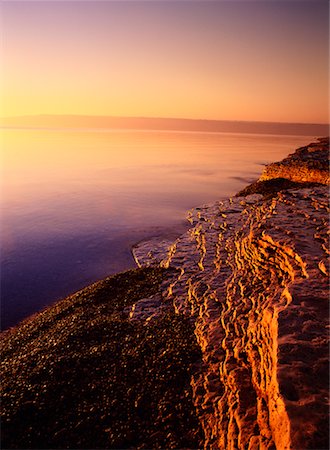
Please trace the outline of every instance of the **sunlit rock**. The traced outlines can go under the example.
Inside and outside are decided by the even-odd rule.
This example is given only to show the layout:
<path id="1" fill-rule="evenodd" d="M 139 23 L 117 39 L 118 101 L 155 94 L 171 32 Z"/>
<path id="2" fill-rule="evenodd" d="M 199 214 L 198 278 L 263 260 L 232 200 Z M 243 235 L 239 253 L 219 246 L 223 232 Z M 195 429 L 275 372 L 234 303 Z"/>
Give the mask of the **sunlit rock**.
<path id="1" fill-rule="evenodd" d="M 260 179 L 262 181 L 277 178 L 283 178 L 297 182 L 315 182 L 323 184 L 329 184 L 330 180 L 329 175 L 329 138 L 319 138 L 317 143 L 312 143 L 307 146 L 297 149 L 295 153 L 290 155 L 282 161 L 267 165 Z"/>
<path id="2" fill-rule="evenodd" d="M 283 178 L 293 181 L 292 189 L 282 189 L 277 185 L 264 196 L 258 194 L 235 198 L 194 209 L 187 214 L 192 228 L 169 246 L 166 242 L 167 257 L 161 262 L 162 266 L 176 269 L 175 274 L 162 283 L 164 295 L 174 307 L 177 313 L 190 317 L 195 325 L 195 333 L 203 355 L 203 362 L 197 375 L 191 380 L 196 408 L 205 433 L 204 447 L 208 449 L 315 449 L 328 448 L 328 328 L 329 324 L 328 245 L 329 190 L 328 157 L 328 138 L 302 148 L 281 162 L 267 166 L 260 180 Z M 150 263 L 148 243 L 144 243 L 144 251 L 139 253 L 139 264 Z M 305 182 L 319 184 L 313 186 Z"/>

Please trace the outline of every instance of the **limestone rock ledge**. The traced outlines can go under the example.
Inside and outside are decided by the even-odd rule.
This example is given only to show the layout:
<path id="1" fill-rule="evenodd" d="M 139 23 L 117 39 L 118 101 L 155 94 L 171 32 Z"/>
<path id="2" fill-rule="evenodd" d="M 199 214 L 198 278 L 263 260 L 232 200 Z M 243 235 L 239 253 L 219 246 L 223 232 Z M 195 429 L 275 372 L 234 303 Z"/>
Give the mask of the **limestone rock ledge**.
<path id="1" fill-rule="evenodd" d="M 188 217 L 193 227 L 171 245 L 161 265 L 177 270 L 162 285 L 163 295 L 178 313 L 190 317 L 195 327 L 195 333 L 203 355 L 203 365 L 191 381 L 195 406 L 205 434 L 204 449 L 328 449 L 328 394 L 329 356 L 328 352 L 329 302 L 328 270 L 329 266 L 328 233 L 329 196 L 328 187 L 320 185 L 312 187 L 283 190 L 271 196 L 253 195 L 238 197 L 191 210 Z M 323 174 L 322 179 L 314 176 L 315 165 L 307 154 L 316 155 L 322 146 L 327 150 L 327 141 L 323 140 L 297 151 L 297 155 L 267 167 L 263 176 L 286 177 L 292 167 L 295 181 L 315 181 L 328 184 L 328 178 Z M 135 256 L 141 266 L 152 264 L 150 249 L 145 242 Z M 302 156 L 308 160 L 303 165 L 303 180 L 298 175 L 302 165 L 294 162 Z"/>
<path id="2" fill-rule="evenodd" d="M 329 171 L 329 162 L 328 158 L 329 146 L 329 138 L 319 138 L 318 142 L 310 144 L 304 147 L 297 149 L 295 153 L 290 155 L 282 161 L 267 165 L 260 179 L 262 181 L 277 178 L 283 178 L 297 182 L 314 182 L 324 184 L 330 184 Z"/>

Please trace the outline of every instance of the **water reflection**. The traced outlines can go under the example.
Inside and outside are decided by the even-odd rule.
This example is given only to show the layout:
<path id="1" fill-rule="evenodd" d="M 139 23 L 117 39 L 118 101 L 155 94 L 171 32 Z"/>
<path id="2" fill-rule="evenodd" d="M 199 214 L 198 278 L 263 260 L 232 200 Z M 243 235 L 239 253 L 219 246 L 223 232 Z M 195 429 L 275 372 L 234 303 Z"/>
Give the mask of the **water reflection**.
<path id="1" fill-rule="evenodd" d="M 268 162 L 281 159 L 298 146 L 306 143 L 310 138 L 300 137 L 200 133 L 104 131 L 4 130 L 3 134 L 2 175 L 2 267 L 2 327 L 9 326 L 54 300 L 106 275 L 134 266 L 129 246 L 144 237 L 166 232 L 170 233 L 182 226 L 186 210 L 194 206 L 232 195 L 246 185 L 246 180 L 254 178 L 260 171 L 259 161 Z"/>

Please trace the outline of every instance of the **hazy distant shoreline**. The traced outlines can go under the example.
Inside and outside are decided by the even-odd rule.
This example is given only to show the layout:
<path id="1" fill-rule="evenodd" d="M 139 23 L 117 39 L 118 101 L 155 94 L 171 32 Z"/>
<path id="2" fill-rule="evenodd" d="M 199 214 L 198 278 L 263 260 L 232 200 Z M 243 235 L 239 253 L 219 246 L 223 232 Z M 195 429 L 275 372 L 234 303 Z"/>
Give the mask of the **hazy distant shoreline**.
<path id="1" fill-rule="evenodd" d="M 328 134 L 329 128 L 328 124 L 289 123 L 275 122 L 261 122 L 239 121 L 215 120 L 163 118 L 118 117 L 96 116 L 62 115 L 60 116 L 48 115 L 34 116 L 8 117 L 0 119 L 0 128 L 5 129 L 19 128 L 24 129 L 62 129 L 95 131 L 100 130 L 118 130 L 168 131 L 177 131 L 200 132 L 217 133 L 221 132 L 232 133 L 263 134 L 276 135 L 324 135 Z"/>

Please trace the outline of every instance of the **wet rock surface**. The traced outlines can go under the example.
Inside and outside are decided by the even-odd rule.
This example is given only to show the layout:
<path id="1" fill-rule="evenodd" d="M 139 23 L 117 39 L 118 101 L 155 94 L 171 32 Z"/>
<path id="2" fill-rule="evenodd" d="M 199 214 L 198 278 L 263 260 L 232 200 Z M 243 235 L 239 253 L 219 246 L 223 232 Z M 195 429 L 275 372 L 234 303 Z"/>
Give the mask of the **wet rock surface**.
<path id="1" fill-rule="evenodd" d="M 158 237 L 154 237 L 156 238 L 144 240 L 136 244 L 132 249 L 132 253 L 135 261 L 138 267 L 141 267 L 141 263 L 144 267 L 148 267 L 162 263 L 160 262 L 167 257 L 168 249 L 173 243 L 173 239 Z"/>
<path id="2" fill-rule="evenodd" d="M 204 448 L 225 449 L 328 449 L 328 397 L 329 387 L 328 328 L 329 324 L 328 245 L 329 190 L 326 186 L 301 183 L 298 187 L 284 190 L 278 189 L 278 183 L 272 192 L 239 197 L 194 209 L 187 216 L 193 227 L 168 247 L 168 256 L 162 261 L 161 266 L 175 268 L 177 272 L 162 284 L 163 294 L 174 307 L 177 314 L 189 317 L 194 326 L 203 357 L 199 373 L 194 375 L 191 380 L 195 406 L 205 434 Z M 320 152 L 319 143 L 298 151 L 298 157 Z M 140 254 L 140 265 L 152 263 L 147 244 Z M 327 140 L 321 140 L 323 157 Z"/>

